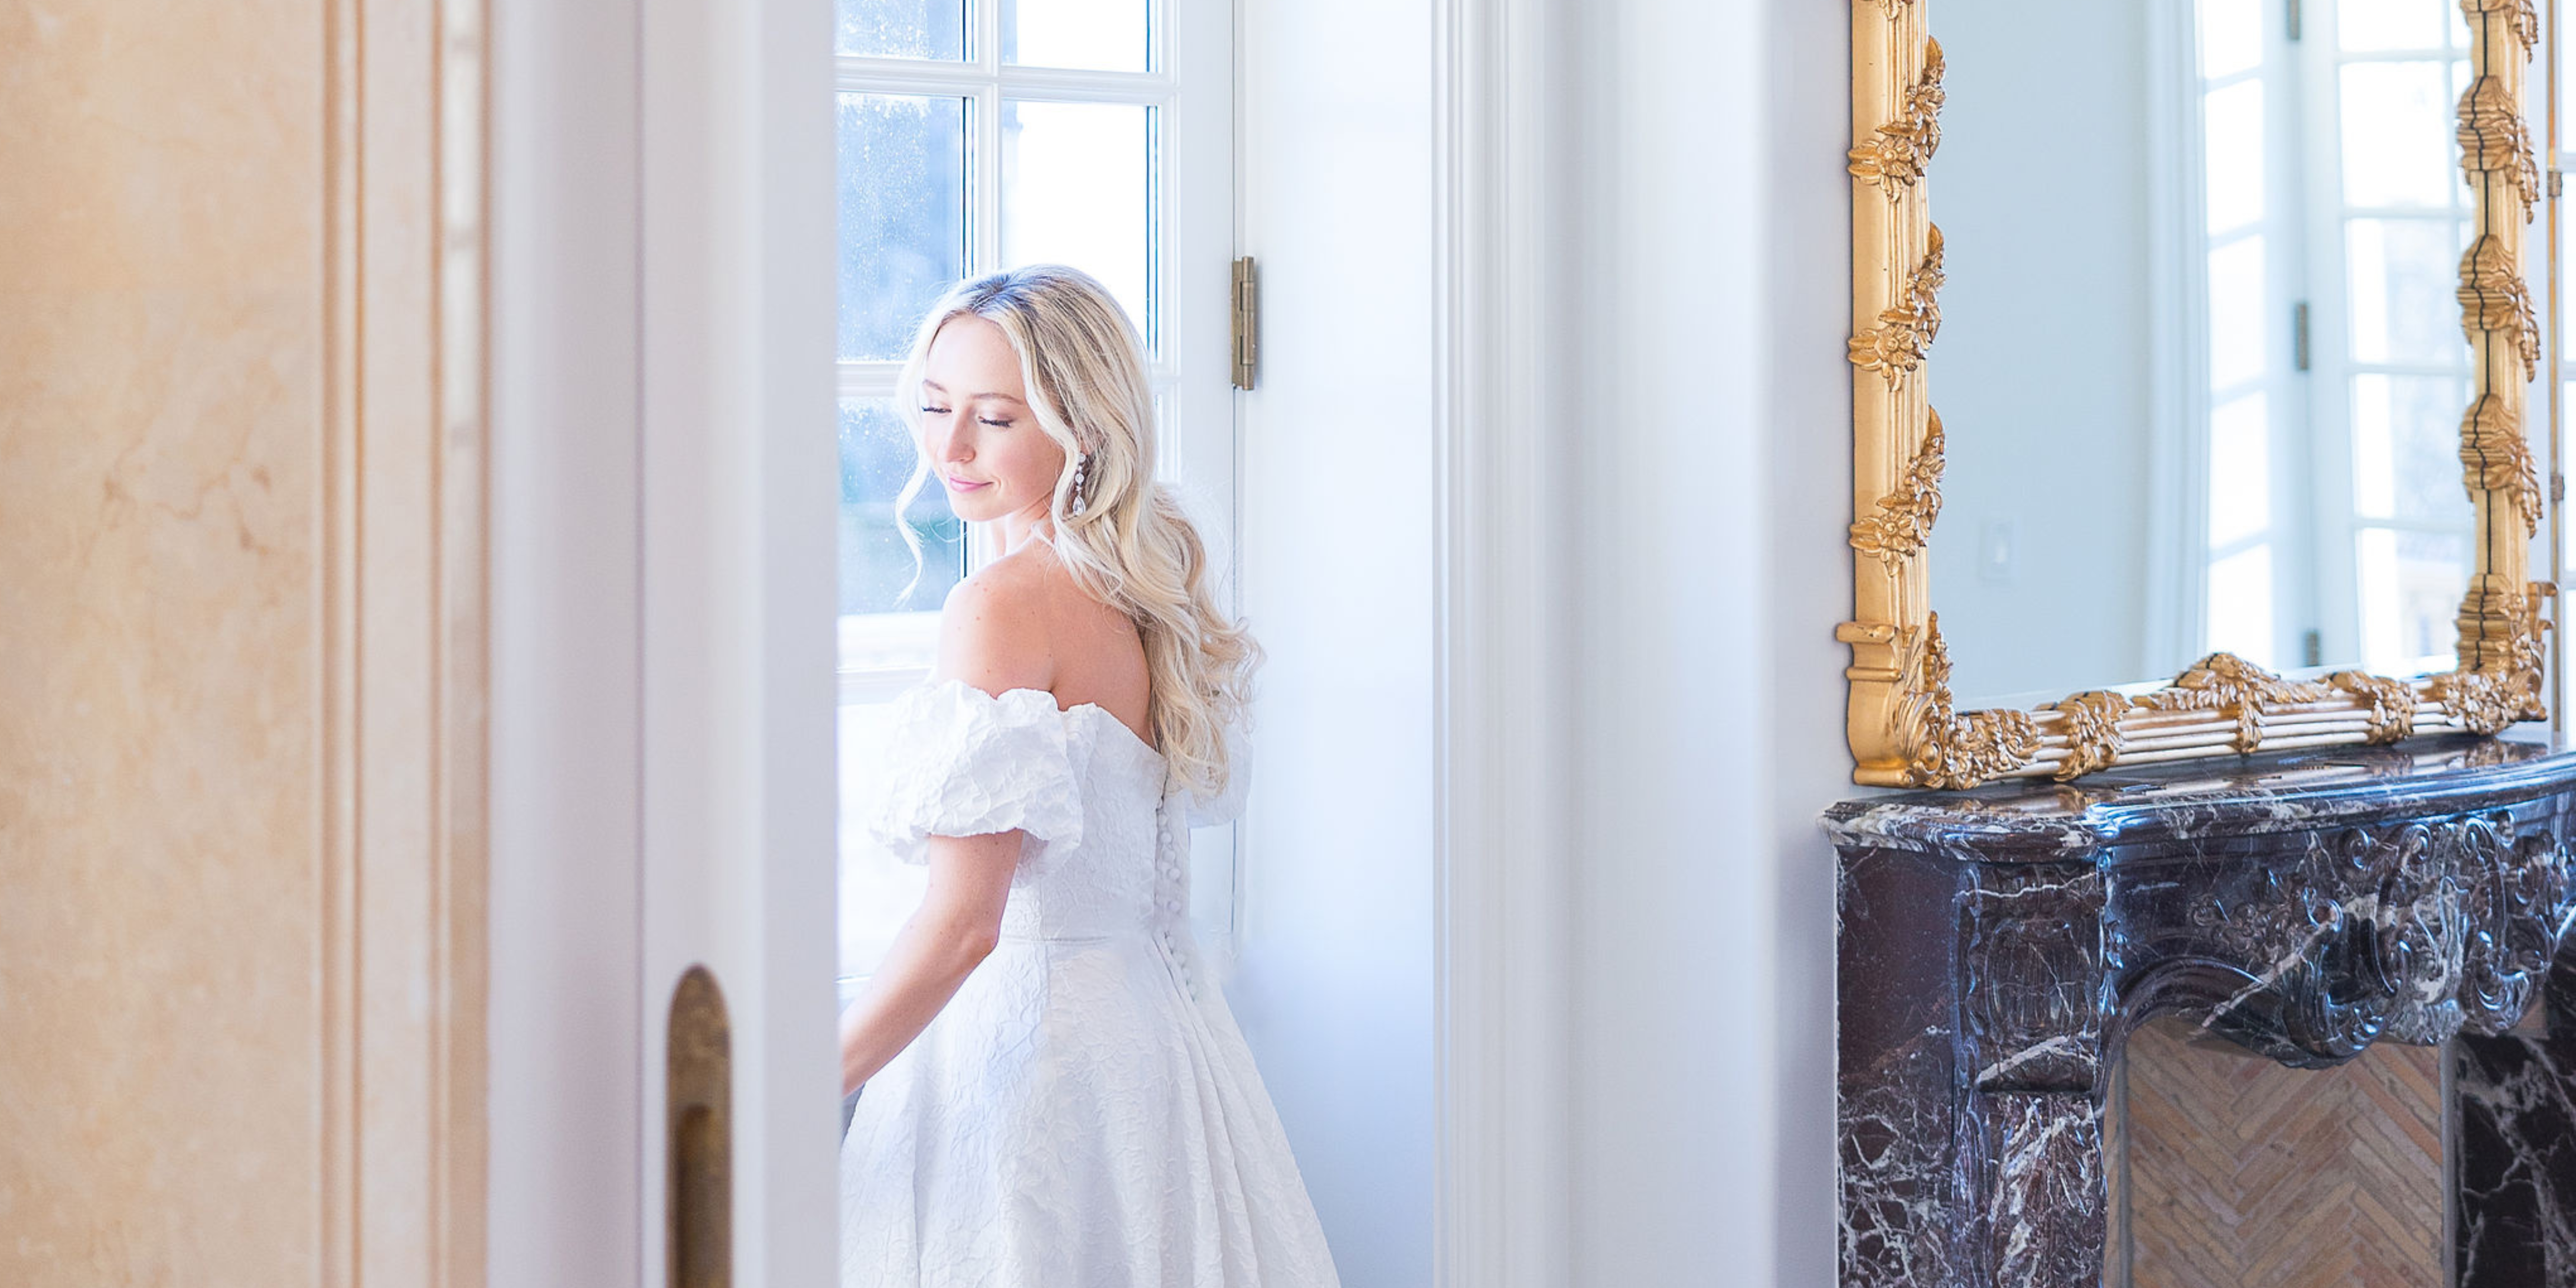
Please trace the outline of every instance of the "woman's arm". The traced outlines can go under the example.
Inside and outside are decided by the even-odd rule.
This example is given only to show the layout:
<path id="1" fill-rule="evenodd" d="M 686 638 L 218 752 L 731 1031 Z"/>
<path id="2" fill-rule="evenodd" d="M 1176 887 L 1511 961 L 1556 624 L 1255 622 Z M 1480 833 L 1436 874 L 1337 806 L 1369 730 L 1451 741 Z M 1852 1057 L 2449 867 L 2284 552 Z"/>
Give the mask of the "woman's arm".
<path id="1" fill-rule="evenodd" d="M 900 932 L 864 994 L 842 1017 L 841 1044 L 844 1097 L 875 1075 L 928 1025 L 995 945 L 1012 876 L 1023 848 L 1024 833 L 1012 832 L 964 837 L 932 836 L 929 842 L 929 885 L 922 904 Z M 1033 584 L 1039 565 L 1025 558 L 1004 558 L 954 588 L 943 607 L 938 660 L 932 679 L 957 679 L 994 696 L 1015 688 L 1051 689 L 1055 673 Z"/>
<path id="2" fill-rule="evenodd" d="M 1012 873 L 1022 850 L 1023 833 L 1016 831 L 967 837 L 929 838 L 929 885 L 921 906 L 901 930 L 866 991 L 843 1016 L 840 1034 L 843 1096 L 857 1089 L 921 1033 L 996 945 Z"/>

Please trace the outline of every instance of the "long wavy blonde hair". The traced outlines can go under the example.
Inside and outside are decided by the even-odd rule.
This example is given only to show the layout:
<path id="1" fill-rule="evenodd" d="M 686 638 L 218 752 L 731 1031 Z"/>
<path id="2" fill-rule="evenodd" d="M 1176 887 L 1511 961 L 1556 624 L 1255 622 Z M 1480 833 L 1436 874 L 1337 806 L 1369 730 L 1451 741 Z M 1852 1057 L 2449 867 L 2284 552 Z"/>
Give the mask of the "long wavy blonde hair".
<path id="1" fill-rule="evenodd" d="M 1036 421 L 1066 454 L 1050 503 L 1055 550 L 1079 586 L 1137 623 L 1150 672 L 1149 723 L 1174 779 L 1203 799 L 1223 791 L 1229 772 L 1226 729 L 1248 715 L 1251 677 L 1262 653 L 1244 626 L 1221 611 L 1210 584 L 1206 547 L 1172 490 L 1151 477 L 1156 456 L 1153 399 L 1137 331 L 1121 308 L 1095 279 L 1068 266 L 1036 265 L 962 282 L 947 292 L 925 317 L 907 356 L 898 389 L 917 393 L 932 342 L 945 322 L 968 313 L 998 325 L 1018 360 Z M 931 473 L 916 396 L 898 401 L 917 448 L 917 468 L 898 501 L 897 513 L 905 513 Z M 899 525 L 918 558 L 920 547 L 909 525 Z M 1083 505 L 1075 513 L 1077 469 Z"/>

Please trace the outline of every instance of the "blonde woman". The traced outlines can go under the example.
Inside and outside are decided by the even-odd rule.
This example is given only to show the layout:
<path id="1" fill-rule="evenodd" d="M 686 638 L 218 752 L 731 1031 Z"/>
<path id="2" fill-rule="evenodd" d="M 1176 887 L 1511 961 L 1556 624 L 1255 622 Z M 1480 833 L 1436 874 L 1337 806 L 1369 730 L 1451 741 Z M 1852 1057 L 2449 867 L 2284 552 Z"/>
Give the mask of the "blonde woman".
<path id="1" fill-rule="evenodd" d="M 1258 647 L 1213 601 L 1202 542 L 1167 490 L 1154 483 L 1152 401 L 1133 325 L 1093 278 L 1043 265 L 966 282 L 939 301 L 919 331 L 902 376 L 922 461 L 911 490 L 935 476 L 961 520 L 986 525 L 1001 554 L 950 594 L 933 677 L 898 700 L 885 794 L 868 823 L 900 857 L 929 865 L 927 895 L 841 1027 L 844 1092 L 864 1086 L 842 1151 L 844 1288 L 986 1285 L 992 1288 L 1304 1288 L 1338 1282 L 1319 1226 L 1272 1105 L 1221 994 L 1200 968 L 1185 917 L 1188 826 L 1232 817 L 1248 773 L 1236 738 Z"/>

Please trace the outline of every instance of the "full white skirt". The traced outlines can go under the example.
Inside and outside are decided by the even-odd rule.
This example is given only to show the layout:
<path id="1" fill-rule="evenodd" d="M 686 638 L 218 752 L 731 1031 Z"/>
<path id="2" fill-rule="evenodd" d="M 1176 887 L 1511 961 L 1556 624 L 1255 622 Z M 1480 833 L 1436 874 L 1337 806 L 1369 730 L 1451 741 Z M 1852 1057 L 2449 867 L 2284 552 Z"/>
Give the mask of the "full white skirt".
<path id="1" fill-rule="evenodd" d="M 1319 1225 L 1273 1107 L 1219 990 L 1189 977 L 1190 949 L 1145 931 L 1087 940 L 1005 939 L 924 1033 L 865 1087 L 842 1148 L 842 1285 L 851 1288 L 1328 1288 L 1338 1283 Z"/>

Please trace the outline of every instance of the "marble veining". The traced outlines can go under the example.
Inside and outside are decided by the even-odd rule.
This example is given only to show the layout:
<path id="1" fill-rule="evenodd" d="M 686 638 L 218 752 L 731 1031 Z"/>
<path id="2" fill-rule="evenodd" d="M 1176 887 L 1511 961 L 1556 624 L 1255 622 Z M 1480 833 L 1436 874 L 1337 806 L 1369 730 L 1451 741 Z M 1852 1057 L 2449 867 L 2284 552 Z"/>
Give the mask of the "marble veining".
<path id="1" fill-rule="evenodd" d="M 2571 914 L 2569 833 L 2576 824 L 2576 752 L 2532 740 L 2448 738 L 2095 776 L 2079 784 L 1888 796 L 1837 805 L 1824 821 L 1840 852 L 1841 1274 L 1844 1285 L 2069 1285 L 2099 1283 L 2106 1226 L 2101 1117 L 2107 1074 L 2135 1026 L 2165 1014 L 2286 1065 L 2314 1068 L 2348 1061 L 2376 1041 L 2458 1045 L 2463 1156 L 2458 1161 L 2461 1288 L 2576 1281 L 2576 1144 L 2576 1112 L 2557 1047 L 2512 1030 L 2541 997 Z"/>

